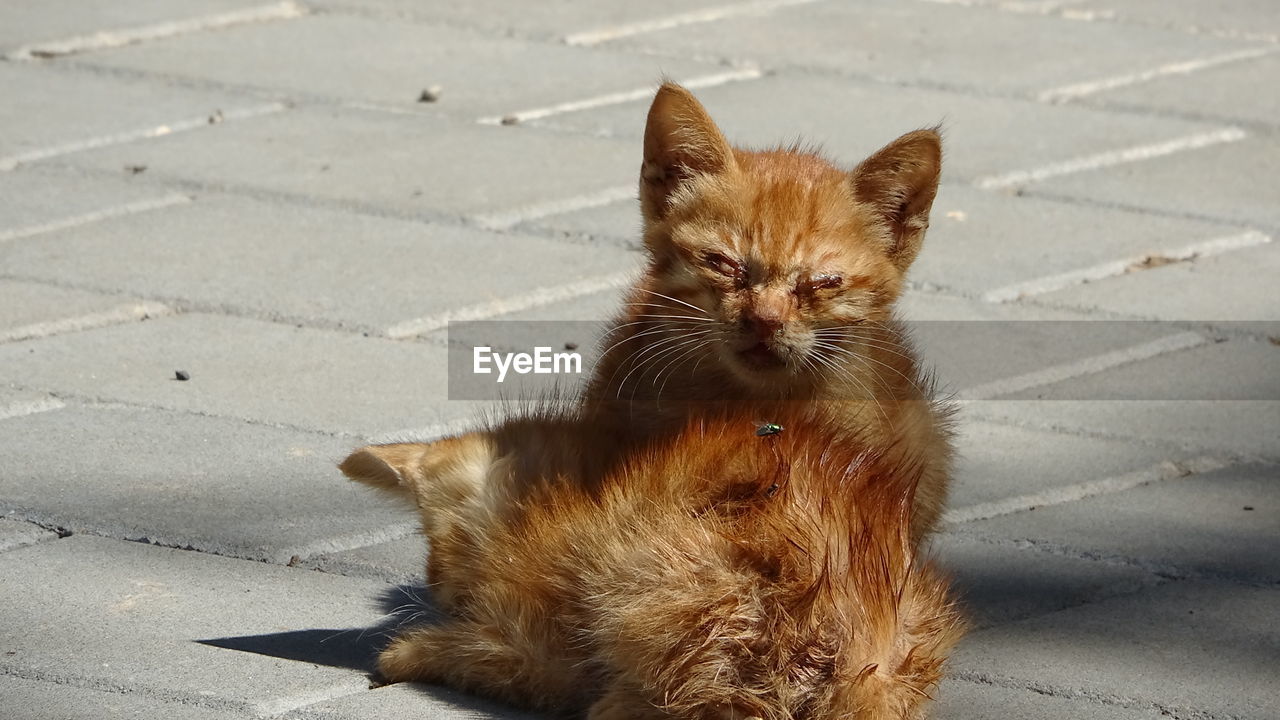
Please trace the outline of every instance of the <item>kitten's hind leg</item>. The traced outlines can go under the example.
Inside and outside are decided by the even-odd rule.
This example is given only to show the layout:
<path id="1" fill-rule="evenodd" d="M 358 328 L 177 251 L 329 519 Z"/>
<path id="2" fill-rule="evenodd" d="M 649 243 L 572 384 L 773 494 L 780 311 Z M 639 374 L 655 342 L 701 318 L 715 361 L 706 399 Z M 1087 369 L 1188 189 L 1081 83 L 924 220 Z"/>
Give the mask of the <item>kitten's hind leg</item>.
<path id="1" fill-rule="evenodd" d="M 581 681 L 562 657 L 552 657 L 540 644 L 520 641 L 523 636 L 472 620 L 455 620 L 442 625 L 414 628 L 399 635 L 380 653 L 377 663 L 378 673 L 388 682 L 423 682 L 447 685 L 497 698 L 519 705 L 544 709 L 562 708 L 573 703 L 575 695 L 581 691 Z"/>

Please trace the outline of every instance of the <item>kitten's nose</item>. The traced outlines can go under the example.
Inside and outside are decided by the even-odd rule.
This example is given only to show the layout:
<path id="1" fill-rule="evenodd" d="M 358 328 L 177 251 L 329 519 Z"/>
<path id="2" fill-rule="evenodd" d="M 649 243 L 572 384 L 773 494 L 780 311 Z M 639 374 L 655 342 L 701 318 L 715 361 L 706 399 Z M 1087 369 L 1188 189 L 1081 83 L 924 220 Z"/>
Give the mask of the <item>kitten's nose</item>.
<path id="1" fill-rule="evenodd" d="M 745 315 L 749 329 L 753 331 L 756 338 L 762 341 L 772 339 L 783 327 L 789 308 L 789 297 L 787 293 L 778 291 L 773 288 L 765 288 L 748 308 Z"/>
<path id="2" fill-rule="evenodd" d="M 755 298 L 744 314 L 747 328 L 759 341 L 770 341 L 780 334 L 787 316 L 791 309 L 789 292 L 776 288 L 770 287 L 762 290 Z"/>
<path id="3" fill-rule="evenodd" d="M 770 313 L 762 313 L 758 311 L 749 311 L 745 317 L 747 328 L 754 337 L 760 341 L 770 340 L 779 333 L 783 325 L 783 319 L 780 314 Z"/>

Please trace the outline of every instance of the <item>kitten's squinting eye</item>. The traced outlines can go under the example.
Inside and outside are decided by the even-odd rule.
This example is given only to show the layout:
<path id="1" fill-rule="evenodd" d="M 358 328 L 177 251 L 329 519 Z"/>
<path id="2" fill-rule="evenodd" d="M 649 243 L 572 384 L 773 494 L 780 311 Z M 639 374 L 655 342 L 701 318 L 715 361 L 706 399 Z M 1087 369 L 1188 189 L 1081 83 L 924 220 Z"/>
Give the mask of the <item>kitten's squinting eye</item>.
<path id="1" fill-rule="evenodd" d="M 805 285 L 806 289 L 812 292 L 822 290 L 838 288 L 843 284 L 843 280 L 841 276 L 832 274 L 823 274 L 812 277 Z"/>
<path id="2" fill-rule="evenodd" d="M 738 280 L 742 279 L 745 273 L 743 265 L 737 261 L 729 257 L 719 253 L 709 253 L 703 257 L 706 266 L 727 277 Z"/>

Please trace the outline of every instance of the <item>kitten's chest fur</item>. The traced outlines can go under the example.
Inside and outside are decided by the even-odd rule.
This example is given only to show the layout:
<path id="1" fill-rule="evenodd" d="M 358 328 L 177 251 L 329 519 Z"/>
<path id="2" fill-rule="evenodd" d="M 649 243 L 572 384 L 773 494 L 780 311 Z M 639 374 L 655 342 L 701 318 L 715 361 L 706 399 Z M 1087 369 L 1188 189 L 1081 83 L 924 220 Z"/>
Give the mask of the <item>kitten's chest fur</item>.
<path id="1" fill-rule="evenodd" d="M 640 447 L 664 441 L 695 416 L 751 417 L 766 424 L 806 406 L 827 420 L 829 436 L 896 465 L 917 464 L 922 468 L 912 532 L 918 539 L 935 525 L 945 503 L 953 453 L 950 420 L 955 408 L 949 400 L 938 395 L 896 322 L 892 324 L 863 358 L 853 359 L 813 380 L 792 385 L 744 385 L 712 364 L 691 362 L 678 363 L 652 378 L 641 373 L 636 383 L 619 388 L 615 379 L 628 370 L 627 359 L 655 341 L 636 336 L 619 344 L 624 350 L 614 361 L 601 364 L 588 390 L 582 410 L 587 425 L 600 434 L 598 447 L 609 447 L 622 456 Z M 626 327 L 637 321 L 623 317 L 615 327 Z M 743 428 L 743 442 L 752 442 L 751 428 Z"/>

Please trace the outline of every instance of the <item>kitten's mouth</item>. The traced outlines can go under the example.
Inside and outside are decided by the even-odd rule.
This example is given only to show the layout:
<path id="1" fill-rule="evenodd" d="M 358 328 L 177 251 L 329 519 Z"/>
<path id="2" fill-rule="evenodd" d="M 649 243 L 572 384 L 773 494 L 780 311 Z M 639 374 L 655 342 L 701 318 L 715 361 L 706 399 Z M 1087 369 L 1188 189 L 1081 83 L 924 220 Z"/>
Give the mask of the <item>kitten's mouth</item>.
<path id="1" fill-rule="evenodd" d="M 774 370 L 785 366 L 785 361 L 774 349 L 764 342 L 759 342 L 754 345 L 736 353 L 739 359 L 748 367 L 758 370 Z"/>

